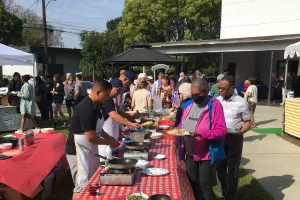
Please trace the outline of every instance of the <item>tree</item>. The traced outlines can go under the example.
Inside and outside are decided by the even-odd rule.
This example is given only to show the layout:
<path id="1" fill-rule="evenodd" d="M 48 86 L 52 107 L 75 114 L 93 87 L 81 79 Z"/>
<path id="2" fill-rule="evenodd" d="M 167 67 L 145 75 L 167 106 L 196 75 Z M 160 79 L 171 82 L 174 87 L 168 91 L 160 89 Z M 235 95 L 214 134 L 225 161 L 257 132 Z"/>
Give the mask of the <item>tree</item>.
<path id="1" fill-rule="evenodd" d="M 0 42 L 7 45 L 18 45 L 19 41 L 21 40 L 23 27 L 22 28 L 23 24 L 21 19 L 20 19 L 16 16 L 6 11 L 4 3 L 3 4 L 2 0 L 0 2 Z"/>
<path id="2" fill-rule="evenodd" d="M 92 76 L 93 68 L 95 68 L 95 76 L 101 76 L 107 79 L 111 75 L 114 69 L 107 67 L 103 66 L 103 62 L 109 58 L 123 51 L 124 43 L 122 39 L 119 36 L 117 29 L 118 25 L 122 18 L 117 18 L 107 22 L 107 31 L 103 32 L 87 31 L 81 31 L 80 36 L 82 51 L 81 50 L 82 57 L 80 67 L 84 74 L 88 76 Z"/>
<path id="3" fill-rule="evenodd" d="M 24 27 L 22 34 L 22 38 L 19 43 L 19 45 L 30 45 L 43 46 L 44 44 L 44 35 L 42 18 L 37 15 L 34 11 L 27 9 L 26 9 L 22 6 L 15 4 L 13 0 L 6 0 L 5 4 L 7 9 L 10 13 L 13 13 L 21 19 L 22 19 L 23 23 L 24 23 L 23 27 Z M 48 46 L 53 47 L 63 47 L 62 36 L 61 37 L 62 32 L 57 30 L 52 26 L 48 26 Z"/>
<path id="4" fill-rule="evenodd" d="M 122 16 L 122 22 L 120 23 L 119 30 L 120 35 L 124 38 L 126 47 L 138 40 L 143 40 L 149 42 L 160 42 L 181 41 L 188 38 L 191 39 L 214 39 L 219 38 L 220 32 L 221 0 L 158 0 L 154 1 L 144 0 L 125 0 L 125 4 Z"/>

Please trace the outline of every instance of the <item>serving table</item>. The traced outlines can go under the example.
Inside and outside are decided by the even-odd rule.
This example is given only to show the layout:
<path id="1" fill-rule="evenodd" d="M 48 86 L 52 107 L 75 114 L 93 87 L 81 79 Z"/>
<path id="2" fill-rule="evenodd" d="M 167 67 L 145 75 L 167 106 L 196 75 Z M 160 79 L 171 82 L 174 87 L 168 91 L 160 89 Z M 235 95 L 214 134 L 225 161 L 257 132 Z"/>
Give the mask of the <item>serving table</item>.
<path id="1" fill-rule="evenodd" d="M 91 195 L 88 190 L 91 185 L 100 183 L 100 173 L 105 171 L 104 167 L 100 167 L 87 184 L 81 192 L 77 198 L 83 200 L 104 199 L 109 200 L 125 200 L 127 195 L 138 192 L 138 187 L 140 187 L 142 193 L 146 194 L 149 196 L 156 194 L 166 194 L 171 196 L 172 200 L 194 200 L 194 196 L 188 178 L 186 174 L 185 165 L 182 161 L 178 161 L 177 157 L 177 153 L 175 145 L 175 136 L 169 136 L 162 139 L 154 140 L 149 150 L 150 163 L 153 167 L 160 168 L 164 168 L 168 169 L 170 173 L 164 176 L 147 176 L 138 171 L 133 186 L 101 186 L 96 195 L 95 194 Z M 158 154 L 162 154 L 166 155 L 166 159 L 162 160 L 155 160 L 154 156 Z"/>
<path id="2" fill-rule="evenodd" d="M 57 133 L 59 134 L 39 134 L 35 135 L 35 141 L 34 145 L 28 147 L 23 151 L 15 155 L 11 158 L 6 160 L 0 160 L 0 182 L 17 191 L 28 197 L 32 196 L 40 186 L 41 183 L 53 169 L 62 158 L 64 162 L 65 160 L 63 159 L 65 154 L 66 136 L 64 134 Z M 21 137 L 21 135 L 15 134 L 16 137 Z"/>

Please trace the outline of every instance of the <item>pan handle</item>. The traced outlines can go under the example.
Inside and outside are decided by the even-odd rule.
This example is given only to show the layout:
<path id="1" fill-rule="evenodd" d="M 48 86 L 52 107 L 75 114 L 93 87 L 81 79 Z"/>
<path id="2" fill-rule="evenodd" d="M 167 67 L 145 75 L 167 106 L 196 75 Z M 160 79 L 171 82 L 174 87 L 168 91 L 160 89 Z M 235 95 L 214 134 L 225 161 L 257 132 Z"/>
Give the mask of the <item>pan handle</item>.
<path id="1" fill-rule="evenodd" d="M 93 155 L 101 158 L 105 160 L 110 160 L 106 157 L 98 154 L 95 154 Z M 120 159 L 117 157 L 111 157 L 114 159 Z"/>

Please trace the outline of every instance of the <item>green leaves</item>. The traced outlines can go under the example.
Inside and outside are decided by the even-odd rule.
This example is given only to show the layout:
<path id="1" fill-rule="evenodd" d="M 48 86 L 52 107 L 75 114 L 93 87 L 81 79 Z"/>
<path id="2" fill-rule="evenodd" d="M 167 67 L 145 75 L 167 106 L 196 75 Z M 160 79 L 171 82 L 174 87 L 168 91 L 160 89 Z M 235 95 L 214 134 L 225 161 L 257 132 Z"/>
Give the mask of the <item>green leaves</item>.
<path id="1" fill-rule="evenodd" d="M 80 69 L 88 76 L 93 74 L 93 65 L 96 69 L 95 74 L 97 76 L 101 76 L 104 78 L 108 78 L 112 74 L 114 69 L 102 66 L 102 63 L 109 58 L 123 51 L 124 44 L 123 40 L 119 37 L 117 29 L 118 25 L 122 18 L 117 18 L 107 22 L 107 31 L 103 32 L 88 31 L 84 31 L 80 33 L 80 37 L 82 49 L 81 53 L 82 57 L 80 65 Z"/>
<path id="2" fill-rule="evenodd" d="M 12 45 L 10 44 L 17 45 L 18 45 L 21 40 L 23 27 L 22 28 L 23 22 L 18 17 L 6 11 L 5 7 L 2 1 L 0 1 L 0 43 L 2 43 L 8 45 Z"/>
<path id="3" fill-rule="evenodd" d="M 219 38 L 220 32 L 221 0 L 151 0 L 153 1 L 145 0 L 126 0 L 122 16 L 122 20 L 118 29 L 121 37 L 125 39 L 125 48 L 137 40 L 144 40 L 148 42 L 159 42 L 180 41 L 188 39 L 190 40 L 205 39 L 214 39 Z"/>

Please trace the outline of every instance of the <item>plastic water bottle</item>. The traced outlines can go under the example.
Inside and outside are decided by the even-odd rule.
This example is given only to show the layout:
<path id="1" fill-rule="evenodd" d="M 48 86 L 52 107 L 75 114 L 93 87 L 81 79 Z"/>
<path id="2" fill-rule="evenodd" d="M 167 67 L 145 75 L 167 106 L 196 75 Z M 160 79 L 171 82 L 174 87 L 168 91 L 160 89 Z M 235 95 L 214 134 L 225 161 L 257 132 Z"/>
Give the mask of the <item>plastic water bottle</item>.
<path id="1" fill-rule="evenodd" d="M 108 169 L 109 168 L 109 164 L 108 161 L 112 159 L 112 151 L 110 146 L 106 146 L 105 151 L 105 156 L 107 159 L 105 161 L 105 168 Z"/>

